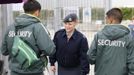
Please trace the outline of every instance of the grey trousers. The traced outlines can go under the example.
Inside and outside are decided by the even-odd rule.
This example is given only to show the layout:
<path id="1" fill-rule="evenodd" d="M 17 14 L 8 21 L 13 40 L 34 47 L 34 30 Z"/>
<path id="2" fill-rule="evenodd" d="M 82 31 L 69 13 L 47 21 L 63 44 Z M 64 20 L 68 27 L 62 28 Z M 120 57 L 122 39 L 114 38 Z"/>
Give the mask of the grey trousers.
<path id="1" fill-rule="evenodd" d="M 58 67 L 58 75 L 80 75 L 80 69 L 81 71 L 80 66 L 73 68 L 66 68 L 59 66 Z"/>

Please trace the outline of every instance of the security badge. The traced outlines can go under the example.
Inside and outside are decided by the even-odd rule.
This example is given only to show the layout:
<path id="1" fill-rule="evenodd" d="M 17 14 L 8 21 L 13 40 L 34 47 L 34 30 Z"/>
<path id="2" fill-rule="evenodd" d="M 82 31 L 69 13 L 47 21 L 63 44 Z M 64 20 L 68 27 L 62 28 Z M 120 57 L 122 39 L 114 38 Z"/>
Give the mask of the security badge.
<path id="1" fill-rule="evenodd" d="M 69 21 L 72 21 L 72 18 L 69 18 Z"/>

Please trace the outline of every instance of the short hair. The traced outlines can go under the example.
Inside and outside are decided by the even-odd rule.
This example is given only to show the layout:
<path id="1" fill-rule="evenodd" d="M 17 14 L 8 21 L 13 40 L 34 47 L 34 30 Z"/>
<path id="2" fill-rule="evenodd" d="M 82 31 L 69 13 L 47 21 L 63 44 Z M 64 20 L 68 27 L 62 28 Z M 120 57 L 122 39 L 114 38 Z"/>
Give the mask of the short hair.
<path id="1" fill-rule="evenodd" d="M 112 17 L 120 23 L 121 23 L 122 19 L 123 19 L 123 15 L 121 10 L 118 8 L 113 8 L 106 13 L 107 17 Z"/>
<path id="2" fill-rule="evenodd" d="M 41 6 L 39 2 L 35 0 L 26 0 L 28 1 L 24 2 L 23 8 L 25 13 L 33 13 L 38 10 L 40 11 L 41 10 Z"/>

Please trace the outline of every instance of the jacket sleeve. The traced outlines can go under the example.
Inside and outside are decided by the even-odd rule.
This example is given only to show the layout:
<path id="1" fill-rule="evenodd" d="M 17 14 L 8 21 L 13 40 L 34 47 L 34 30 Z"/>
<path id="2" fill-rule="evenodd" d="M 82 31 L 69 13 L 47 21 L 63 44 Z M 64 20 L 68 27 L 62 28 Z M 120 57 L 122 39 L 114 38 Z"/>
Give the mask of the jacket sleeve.
<path id="1" fill-rule="evenodd" d="M 80 65 L 81 69 L 81 74 L 79 75 L 85 75 L 89 73 L 89 63 L 87 59 L 87 53 L 86 55 L 88 48 L 89 50 L 88 45 L 88 43 L 86 38 L 85 36 L 82 40 L 80 46 L 81 44 L 80 49 L 80 63 L 81 67 Z"/>
<path id="2" fill-rule="evenodd" d="M 2 39 L 2 45 L 1 43 L 0 53 L 6 56 L 7 55 L 9 55 L 9 53 L 7 45 L 7 38 L 8 34 L 7 36 L 8 32 L 7 30 L 6 33 L 2 36 L 4 36 Z"/>
<path id="3" fill-rule="evenodd" d="M 53 55 L 55 52 L 55 46 L 49 35 L 47 30 L 43 24 L 39 23 L 38 28 L 35 28 L 36 32 L 35 30 L 35 37 L 36 35 L 35 39 L 39 49 L 46 55 L 49 56 Z"/>
<path id="4" fill-rule="evenodd" d="M 94 40 L 93 40 L 87 53 L 87 57 L 90 63 L 91 64 L 95 64 L 97 51 L 97 35 L 95 35 L 94 38 Z"/>
<path id="5" fill-rule="evenodd" d="M 128 71 L 128 75 L 134 75 L 134 40 L 131 40 L 128 45 L 127 48 L 128 50 L 127 55 L 127 59 Z"/>
<path id="6" fill-rule="evenodd" d="M 50 62 L 50 65 L 53 66 L 55 65 L 56 59 L 56 53 L 55 51 L 54 55 L 53 55 L 49 57 L 50 61 L 49 59 Z M 56 42 L 57 44 L 56 39 L 57 41 L 56 37 L 56 33 L 55 33 L 53 41 L 54 41 L 55 46 L 56 46 Z"/>

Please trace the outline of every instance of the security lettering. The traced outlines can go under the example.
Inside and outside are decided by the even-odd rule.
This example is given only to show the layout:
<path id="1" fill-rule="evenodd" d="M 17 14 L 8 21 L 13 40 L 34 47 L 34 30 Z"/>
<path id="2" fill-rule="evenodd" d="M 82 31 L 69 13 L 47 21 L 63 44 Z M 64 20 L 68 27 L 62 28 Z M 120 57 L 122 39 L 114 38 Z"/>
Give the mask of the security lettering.
<path id="1" fill-rule="evenodd" d="M 124 47 L 125 45 L 125 41 L 113 40 L 112 41 L 110 40 L 99 39 L 98 41 L 98 45 L 102 45 L 111 46 L 120 47 Z"/>
<path id="2" fill-rule="evenodd" d="M 17 34 L 18 35 L 21 37 L 30 37 L 32 33 L 31 31 L 18 31 Z M 9 37 L 14 37 L 15 35 L 15 31 L 9 31 L 8 36 Z"/>

